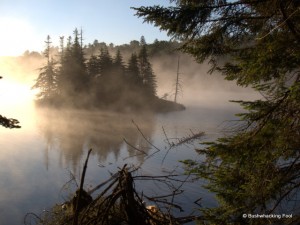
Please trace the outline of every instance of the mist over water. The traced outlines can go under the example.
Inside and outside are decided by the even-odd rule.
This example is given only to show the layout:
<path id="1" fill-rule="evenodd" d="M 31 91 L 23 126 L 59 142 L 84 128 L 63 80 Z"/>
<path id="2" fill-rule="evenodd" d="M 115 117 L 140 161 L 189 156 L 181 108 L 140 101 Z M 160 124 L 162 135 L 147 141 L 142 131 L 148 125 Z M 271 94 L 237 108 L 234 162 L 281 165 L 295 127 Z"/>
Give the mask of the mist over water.
<path id="1" fill-rule="evenodd" d="M 115 172 L 126 163 L 130 165 L 134 164 L 143 166 L 139 174 L 157 175 L 175 170 L 182 173 L 183 169 L 178 160 L 198 157 L 194 149 L 200 146 L 197 141 L 191 145 L 183 145 L 173 149 L 169 152 L 163 164 L 161 160 L 165 157 L 167 144 L 162 128 L 166 131 L 168 138 L 175 141 L 190 134 L 203 131 L 207 134 L 203 140 L 213 139 L 222 133 L 222 125 L 224 121 L 235 119 L 234 114 L 242 110 L 237 104 L 228 102 L 228 100 L 255 99 L 260 97 L 250 89 L 237 88 L 234 83 L 226 81 L 218 74 L 207 75 L 208 66 L 195 63 L 187 56 L 182 56 L 180 62 L 180 76 L 182 87 L 182 91 L 177 100 L 188 108 L 184 111 L 173 112 L 162 114 L 125 112 L 127 113 L 118 113 L 107 110 L 63 110 L 44 108 L 36 108 L 33 100 L 34 94 L 30 89 L 38 72 L 34 69 L 39 67 L 40 60 L 32 60 L 30 64 L 1 59 L 1 68 L 0 75 L 4 77 L 0 81 L 0 114 L 10 118 L 15 118 L 20 121 L 22 128 L 10 130 L 0 127 L 0 181 L 0 224 L 22 224 L 24 215 L 29 212 L 39 213 L 57 203 L 62 203 L 74 189 L 75 185 L 66 190 L 60 190 L 69 179 L 70 171 L 79 179 L 82 168 L 88 149 L 93 149 L 86 176 L 85 188 L 89 189 L 100 183 L 109 177 L 111 172 Z M 177 70 L 177 62 L 156 58 L 152 63 L 158 82 L 158 96 L 162 96 L 167 93 L 167 99 L 174 100 L 174 86 Z M 202 197 L 204 206 L 211 206 L 215 204 L 213 195 L 207 192 L 198 184 L 187 184 L 184 188 L 188 191 L 177 201 L 187 209 L 200 207 L 192 203 L 196 199 Z M 153 188 L 150 184 L 137 184 L 144 189 L 150 189 L 151 194 L 159 194 L 157 188 Z M 145 159 L 156 150 L 148 143 L 150 142 L 161 150 L 155 156 Z M 135 150 L 132 146 L 141 149 L 145 154 Z M 125 144 L 124 138 L 131 146 Z"/>

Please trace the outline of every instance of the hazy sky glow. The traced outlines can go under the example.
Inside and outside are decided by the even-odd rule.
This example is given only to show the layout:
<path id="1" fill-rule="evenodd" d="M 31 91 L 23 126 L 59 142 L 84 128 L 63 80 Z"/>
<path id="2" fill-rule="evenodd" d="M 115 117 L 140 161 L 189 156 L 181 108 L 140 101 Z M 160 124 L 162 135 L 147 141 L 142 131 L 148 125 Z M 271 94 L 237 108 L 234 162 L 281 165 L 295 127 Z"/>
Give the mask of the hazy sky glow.
<path id="1" fill-rule="evenodd" d="M 67 36 L 72 35 L 74 28 L 82 28 L 84 32 L 84 44 L 91 43 L 96 39 L 102 42 L 120 44 L 128 43 L 132 40 L 139 40 L 141 35 L 145 36 L 147 42 L 150 43 L 156 38 L 160 40 L 168 40 L 169 38 L 165 32 L 160 32 L 159 29 L 150 24 L 144 23 L 142 19 L 134 16 L 135 11 L 129 8 L 134 7 L 150 5 L 169 5 L 169 0 L 73 0 L 0 0 L 0 28 L 1 32 L 0 39 L 0 55 L 17 55 L 22 54 L 25 50 L 36 51 L 42 51 L 44 47 L 44 41 L 47 35 L 50 35 L 54 44 L 58 46 L 59 36 Z"/>

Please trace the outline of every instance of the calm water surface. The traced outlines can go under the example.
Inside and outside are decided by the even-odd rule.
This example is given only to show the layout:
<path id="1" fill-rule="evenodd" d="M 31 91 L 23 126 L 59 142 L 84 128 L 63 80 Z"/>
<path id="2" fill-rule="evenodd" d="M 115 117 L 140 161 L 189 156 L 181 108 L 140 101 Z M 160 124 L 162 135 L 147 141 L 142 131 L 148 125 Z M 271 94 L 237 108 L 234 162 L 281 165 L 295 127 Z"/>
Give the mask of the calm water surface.
<path id="1" fill-rule="evenodd" d="M 201 105 L 195 106 L 187 104 L 187 110 L 165 114 L 131 113 L 125 113 L 121 114 L 101 111 L 94 111 L 90 112 L 82 110 L 73 111 L 69 110 L 63 111 L 56 110 L 36 109 L 31 99 L 20 104 L 6 104 L 5 108 L 1 109 L 1 114 L 21 120 L 22 128 L 10 130 L 0 127 L 0 224 L 12 225 L 23 224 L 25 213 L 32 212 L 40 215 L 44 209 L 48 209 L 55 204 L 64 202 L 76 186 L 74 182 L 64 189 L 66 182 L 70 180 L 70 173 L 74 174 L 78 182 L 84 161 L 89 148 L 93 149 L 89 163 L 85 181 L 85 188 L 89 189 L 97 185 L 109 177 L 111 172 L 116 172 L 118 167 L 122 167 L 125 163 L 130 164 L 141 165 L 141 169 L 136 173 L 140 175 L 165 175 L 169 172 L 174 170 L 178 173 L 184 173 L 182 165 L 177 161 L 190 158 L 202 160 L 193 150 L 200 146 L 197 141 L 192 144 L 182 145 L 171 150 L 162 164 L 168 146 L 162 128 L 163 126 L 168 137 L 175 142 L 179 138 L 186 137 L 193 132 L 205 131 L 206 135 L 203 140 L 213 139 L 220 134 L 220 125 L 223 121 L 233 119 L 238 107 L 225 101 L 224 105 L 219 104 Z M 192 202 L 201 197 L 203 206 L 212 206 L 216 204 L 213 195 L 201 187 L 202 181 L 190 184 L 186 184 L 181 188 L 186 190 L 183 195 L 177 198 L 176 202 L 184 208 L 188 214 L 200 207 Z M 164 190 L 155 184 L 146 182 L 140 182 L 136 186 L 149 195 L 160 194 Z M 132 145 L 143 150 L 149 155 L 155 151 L 148 141 L 161 150 L 151 158 L 147 159 L 125 143 L 124 139 Z M 185 215 L 175 211 L 178 216 Z M 143 135 L 138 131 L 136 126 L 142 131 Z"/>

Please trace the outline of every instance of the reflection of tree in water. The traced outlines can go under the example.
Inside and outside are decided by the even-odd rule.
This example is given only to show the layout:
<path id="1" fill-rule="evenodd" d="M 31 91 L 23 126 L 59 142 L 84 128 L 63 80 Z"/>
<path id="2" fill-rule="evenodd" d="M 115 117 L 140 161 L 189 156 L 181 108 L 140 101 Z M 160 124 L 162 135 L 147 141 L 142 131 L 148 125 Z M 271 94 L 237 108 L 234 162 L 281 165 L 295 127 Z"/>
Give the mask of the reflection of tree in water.
<path id="1" fill-rule="evenodd" d="M 136 127 L 132 122 L 133 119 L 138 125 L 147 139 L 151 138 L 154 126 L 153 121 L 153 115 L 143 113 L 143 115 L 132 114 L 122 114 L 114 112 L 84 111 L 77 110 L 73 111 L 45 110 L 40 110 L 39 117 L 39 124 L 46 140 L 47 146 L 45 153 L 46 168 L 49 165 L 48 154 L 49 149 L 58 149 L 60 152 L 60 164 L 62 167 L 71 164 L 75 172 L 82 156 L 88 148 L 93 148 L 93 154 L 96 154 L 100 162 L 106 162 L 110 154 L 114 155 L 115 161 L 119 160 L 120 156 L 121 150 L 125 149 L 126 156 L 133 157 L 137 154 L 136 158 L 140 163 L 143 162 L 145 155 L 140 154 L 130 146 L 126 147 L 124 139 L 133 146 L 142 149 L 147 153 L 149 146 Z"/>

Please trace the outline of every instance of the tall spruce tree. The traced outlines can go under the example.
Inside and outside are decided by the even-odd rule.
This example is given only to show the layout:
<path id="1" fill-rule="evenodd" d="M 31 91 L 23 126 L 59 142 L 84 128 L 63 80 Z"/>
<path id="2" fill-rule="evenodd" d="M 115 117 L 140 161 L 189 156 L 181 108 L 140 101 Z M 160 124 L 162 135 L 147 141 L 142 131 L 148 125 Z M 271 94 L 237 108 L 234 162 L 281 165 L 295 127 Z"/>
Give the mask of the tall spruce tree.
<path id="1" fill-rule="evenodd" d="M 125 87 L 126 86 L 125 81 L 126 83 L 125 76 L 125 68 L 123 60 L 123 58 L 119 49 L 118 49 L 114 58 L 113 57 L 113 62 L 112 66 L 111 75 L 112 86 L 111 91 L 112 100 L 116 102 L 117 101 L 119 100 L 124 93 Z"/>
<path id="2" fill-rule="evenodd" d="M 93 79 L 97 77 L 98 76 L 100 76 L 100 71 L 99 58 L 97 56 L 93 55 L 92 55 L 87 62 L 87 72 L 90 78 Z"/>
<path id="3" fill-rule="evenodd" d="M 140 88 L 142 87 L 143 83 L 142 76 L 141 78 L 139 67 L 138 58 L 136 54 L 134 53 L 133 53 L 130 58 L 128 64 L 126 72 L 126 77 L 130 86 L 134 89 L 139 87 Z"/>
<path id="4" fill-rule="evenodd" d="M 61 59 L 60 63 L 58 79 L 57 82 L 58 86 L 58 90 L 62 99 L 64 99 L 71 95 L 72 85 L 70 80 L 72 79 L 72 65 L 71 59 L 72 55 L 71 51 L 72 39 L 70 35 L 67 39 L 67 43 L 66 47 L 62 46 L 65 44 L 63 43 L 64 39 L 62 37 L 61 42 Z"/>
<path id="5" fill-rule="evenodd" d="M 88 77 L 86 73 L 86 70 L 85 59 L 82 47 L 82 41 L 83 39 L 82 34 L 82 30 L 80 34 L 79 33 L 77 29 L 75 29 L 73 33 L 74 33 L 74 42 L 71 49 L 72 54 L 71 59 L 73 64 L 74 72 L 72 79 L 74 89 L 78 94 L 82 93 L 87 92 L 88 86 Z"/>
<path id="6" fill-rule="evenodd" d="M 123 60 L 123 58 L 119 49 L 118 49 L 115 56 L 113 60 L 113 65 L 114 71 L 117 75 L 118 76 L 124 77 L 122 76 L 124 76 L 125 68 Z"/>
<path id="7" fill-rule="evenodd" d="M 132 53 L 130 58 L 129 59 L 125 74 L 124 90 L 125 90 L 124 98 L 126 103 L 130 106 L 137 107 L 135 108 L 139 108 L 142 106 L 142 102 L 140 101 L 144 101 L 144 93 L 142 88 L 143 84 L 143 82 L 142 78 L 140 74 L 138 58 L 136 54 L 137 53 Z"/>
<path id="8" fill-rule="evenodd" d="M 111 75 L 111 71 L 113 66 L 113 61 L 111 56 L 106 45 L 101 48 L 99 57 L 98 58 L 100 76 L 98 76 L 96 81 L 96 85 L 97 91 L 96 89 L 98 101 L 102 101 L 102 104 L 107 104 L 111 102 L 112 101 L 111 96 L 111 89 L 113 86 L 113 80 Z"/>
<path id="9" fill-rule="evenodd" d="M 38 99 L 44 101 L 52 101 L 55 96 L 56 98 L 57 90 L 57 81 L 56 83 L 57 75 L 55 69 L 55 64 L 50 54 L 51 42 L 52 44 L 51 39 L 49 35 L 48 34 L 46 42 L 45 40 L 46 46 L 46 48 L 44 52 L 44 56 L 45 56 L 47 60 L 47 64 L 44 67 L 40 68 L 40 73 L 35 83 L 32 88 L 35 89 L 39 89 L 39 93 L 37 95 Z"/>
<path id="10" fill-rule="evenodd" d="M 78 103 L 78 97 L 81 95 L 86 95 L 89 89 L 89 79 L 86 68 L 84 55 L 81 44 L 80 45 L 81 38 L 77 29 L 75 29 L 73 33 L 74 33 L 74 39 L 73 43 L 71 37 L 68 38 L 66 47 L 63 51 L 62 59 L 59 74 L 58 86 L 63 99 L 67 99 L 71 104 Z"/>
<path id="11" fill-rule="evenodd" d="M 156 86 L 157 88 L 156 82 L 156 78 L 151 65 L 148 58 L 147 47 L 147 45 L 144 36 L 142 36 L 140 42 L 141 49 L 140 49 L 138 57 L 139 63 L 140 76 L 142 77 L 143 83 L 144 92 L 145 96 L 150 96 L 152 97 L 156 95 Z"/>
<path id="12" fill-rule="evenodd" d="M 111 56 L 108 50 L 107 46 L 103 46 L 100 51 L 99 60 L 100 72 L 101 76 L 106 77 L 108 77 L 113 66 L 113 61 Z"/>
<path id="13" fill-rule="evenodd" d="M 212 143 L 207 143 L 208 147 L 198 151 L 206 156 L 204 162 L 198 163 L 190 160 L 186 162 L 191 171 L 208 180 L 207 188 L 215 193 L 219 201 L 219 207 L 202 209 L 203 215 L 203 224 L 300 224 L 299 209 L 300 204 L 298 199 L 300 183 L 300 74 L 300 18 L 299 1 L 292 0 L 206 1 L 178 0 L 172 2 L 176 5 L 165 8 L 161 6 L 135 8 L 137 15 L 167 31 L 169 35 L 183 42 L 181 49 L 190 54 L 200 63 L 208 59 L 211 65 L 211 72 L 218 70 L 229 80 L 234 80 L 241 86 L 252 86 L 263 94 L 264 99 L 253 101 L 237 101 L 248 111 L 239 115 L 242 121 L 239 129 L 233 134 L 219 139 Z M 248 214 L 256 214 L 267 215 L 276 214 L 293 214 L 292 218 L 251 219 L 247 218 Z"/>

